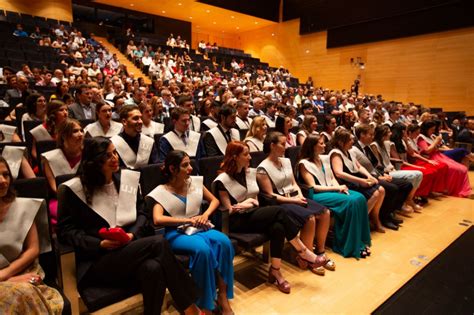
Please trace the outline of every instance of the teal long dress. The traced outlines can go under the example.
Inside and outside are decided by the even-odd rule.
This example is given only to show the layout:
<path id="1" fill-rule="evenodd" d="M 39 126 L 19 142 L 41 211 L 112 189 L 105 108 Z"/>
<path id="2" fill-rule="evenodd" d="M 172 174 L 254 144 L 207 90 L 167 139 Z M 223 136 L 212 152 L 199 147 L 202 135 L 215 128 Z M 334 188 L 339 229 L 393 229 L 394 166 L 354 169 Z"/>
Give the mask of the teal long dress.
<path id="1" fill-rule="evenodd" d="M 335 221 L 334 228 L 334 236 L 333 251 L 337 252 L 345 257 L 353 257 L 360 258 L 360 251 L 371 244 L 369 221 L 367 203 L 366 198 L 360 193 L 349 189 L 349 195 L 337 192 L 316 192 L 311 188 L 308 197 L 330 209 L 334 216 Z M 317 185 L 320 185 L 318 180 L 314 175 L 313 177 Z M 323 172 L 325 172 L 324 165 Z"/>

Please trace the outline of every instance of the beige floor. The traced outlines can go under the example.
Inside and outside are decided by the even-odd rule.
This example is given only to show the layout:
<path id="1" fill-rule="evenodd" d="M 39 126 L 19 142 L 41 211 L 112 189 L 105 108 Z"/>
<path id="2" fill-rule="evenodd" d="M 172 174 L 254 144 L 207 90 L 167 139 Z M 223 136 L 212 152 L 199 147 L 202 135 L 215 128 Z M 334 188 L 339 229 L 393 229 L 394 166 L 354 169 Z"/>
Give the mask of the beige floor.
<path id="1" fill-rule="evenodd" d="M 263 281 L 268 267 L 258 261 L 239 256 L 235 259 L 236 277 L 246 281 L 235 281 L 235 296 L 231 304 L 236 314 L 324 314 L 336 313 L 367 314 L 375 309 L 425 266 L 466 230 L 468 226 L 458 224 L 464 220 L 474 222 L 474 200 L 448 197 L 432 200 L 422 213 L 405 220 L 402 228 L 397 232 L 388 230 L 386 234 L 373 234 L 372 256 L 366 259 L 345 259 L 337 254 L 329 253 L 337 264 L 337 272 L 326 272 L 326 276 L 322 277 L 315 275 L 308 271 L 303 271 L 288 263 L 284 263 L 283 272 L 292 286 L 292 292 L 288 295 L 282 294 L 273 286 L 263 283 L 253 288 L 246 287 L 243 283 Z M 474 185 L 474 172 L 470 172 L 470 180 Z M 170 308 L 168 314 L 178 314 Z"/>

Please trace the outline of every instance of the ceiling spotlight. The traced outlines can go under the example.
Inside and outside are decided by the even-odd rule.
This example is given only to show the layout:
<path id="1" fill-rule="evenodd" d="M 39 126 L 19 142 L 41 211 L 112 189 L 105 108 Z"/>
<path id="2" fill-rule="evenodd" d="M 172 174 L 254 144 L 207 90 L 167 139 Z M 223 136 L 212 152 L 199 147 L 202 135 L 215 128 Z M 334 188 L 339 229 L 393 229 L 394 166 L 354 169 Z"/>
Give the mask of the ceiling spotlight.
<path id="1" fill-rule="evenodd" d="M 213 24 L 215 25 L 216 23 L 214 20 Z"/>
<path id="2" fill-rule="evenodd" d="M 239 30 L 241 28 L 237 26 L 236 29 Z"/>
<path id="3" fill-rule="evenodd" d="M 310 54 L 310 50 L 309 50 L 304 51 L 308 54 L 309 52 Z"/>
<path id="4" fill-rule="evenodd" d="M 270 35 L 275 36 L 275 34 L 273 33 Z"/>
<path id="5" fill-rule="evenodd" d="M 178 3 L 178 6 L 181 6 L 182 4 L 183 3 Z"/>
<path id="6" fill-rule="evenodd" d="M 236 17 L 232 16 L 230 17 L 233 19 Z"/>
<path id="7" fill-rule="evenodd" d="M 255 24 L 259 24 L 259 22 L 257 21 L 255 21 Z"/>
<path id="8" fill-rule="evenodd" d="M 165 13 L 167 12 L 164 10 L 162 10 L 163 15 Z"/>
<path id="9" fill-rule="evenodd" d="M 193 19 L 192 15 L 191 17 L 190 15 L 189 19 Z"/>
<path id="10" fill-rule="evenodd" d="M 206 13 L 210 13 L 210 10 L 206 10 Z"/>
<path id="11" fill-rule="evenodd" d="M 129 5 L 132 7 L 135 5 L 132 3 Z"/>

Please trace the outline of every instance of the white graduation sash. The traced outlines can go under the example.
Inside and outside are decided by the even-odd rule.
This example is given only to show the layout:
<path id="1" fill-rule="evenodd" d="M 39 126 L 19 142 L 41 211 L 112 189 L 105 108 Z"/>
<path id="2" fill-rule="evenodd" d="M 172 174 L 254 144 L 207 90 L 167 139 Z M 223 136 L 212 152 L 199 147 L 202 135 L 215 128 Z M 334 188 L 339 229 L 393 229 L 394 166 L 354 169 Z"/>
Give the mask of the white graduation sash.
<path id="1" fill-rule="evenodd" d="M 186 197 L 186 203 L 185 203 L 172 193 L 166 189 L 164 185 L 160 185 L 151 191 L 147 196 L 151 198 L 160 204 L 166 212 L 168 212 L 171 216 L 179 218 L 187 218 L 195 216 L 199 214 L 203 198 L 203 176 L 191 176 Z"/>
<path id="2" fill-rule="evenodd" d="M 200 138 L 200 133 L 196 132 L 190 130 L 187 140 L 186 146 L 183 141 L 175 132 L 171 131 L 163 136 L 170 144 L 174 150 L 180 150 L 186 152 L 191 158 L 196 156 Z"/>
<path id="3" fill-rule="evenodd" d="M 190 130 L 193 131 L 198 132 L 199 134 L 201 126 L 201 122 L 200 118 L 194 115 L 192 115 L 190 116 L 192 123 L 190 125 Z"/>
<path id="4" fill-rule="evenodd" d="M 259 192 L 259 189 L 256 178 L 256 169 L 252 168 L 248 168 L 246 175 L 246 183 L 247 187 L 243 186 L 236 180 L 231 177 L 226 173 L 222 173 L 215 179 L 213 183 L 221 181 L 229 193 L 237 202 L 241 202 L 249 198 L 256 198 Z"/>
<path id="5" fill-rule="evenodd" d="M 247 130 L 249 129 L 251 124 L 251 121 L 248 117 L 246 121 L 245 121 L 241 118 L 238 115 L 236 118 L 236 123 L 239 128 L 239 129 L 243 130 Z"/>
<path id="6" fill-rule="evenodd" d="M 43 158 L 47 160 L 52 171 L 54 177 L 71 174 L 76 174 L 80 164 L 80 160 L 72 169 L 67 159 L 62 150 L 58 148 L 44 153 L 42 155 Z"/>
<path id="7" fill-rule="evenodd" d="M 4 219 L 0 224 L 0 268 L 5 268 L 12 262 L 19 257 L 23 250 L 24 242 L 34 221 L 37 227 L 40 244 L 40 253 L 51 251 L 46 204 L 43 199 L 23 198 L 17 197 L 10 206 Z"/>
<path id="8" fill-rule="evenodd" d="M 122 130 L 122 124 L 111 120 L 110 123 L 110 127 L 107 132 L 108 133 L 104 133 L 104 131 L 99 121 L 89 124 L 85 127 L 84 132 L 89 134 L 92 137 L 96 137 L 101 136 L 109 138 L 113 136 L 118 135 Z"/>
<path id="9" fill-rule="evenodd" d="M 279 169 L 268 159 L 263 160 L 257 168 L 263 168 L 267 173 L 273 184 L 277 190 L 279 194 L 283 195 L 291 193 L 295 191 L 293 184 L 293 173 L 290 160 L 287 158 L 279 158 L 282 165 L 282 169 Z"/>
<path id="10" fill-rule="evenodd" d="M 245 138 L 245 142 L 249 142 L 256 147 L 257 151 L 263 151 L 263 142 L 259 139 L 255 137 Z M 253 152 L 255 151 L 251 150 L 249 151 Z"/>
<path id="11" fill-rule="evenodd" d="M 208 131 L 213 137 L 218 147 L 222 154 L 223 155 L 225 155 L 225 151 L 227 146 L 227 142 L 225 136 L 217 126 Z M 232 128 L 231 127 L 230 132 L 231 140 L 239 141 L 240 136 L 238 131 L 236 129 Z"/>
<path id="12" fill-rule="evenodd" d="M 219 124 L 213 120 L 209 118 L 205 120 L 202 123 L 206 125 L 209 129 L 211 129 L 217 126 Z"/>
<path id="13" fill-rule="evenodd" d="M 331 135 L 325 131 L 321 132 L 322 135 L 325 135 L 329 142 L 332 138 L 332 135 Z"/>
<path id="14" fill-rule="evenodd" d="M 164 124 L 153 121 L 150 121 L 150 126 L 148 127 L 147 128 L 144 124 L 142 127 L 142 134 L 143 134 L 149 137 L 153 138 L 155 134 L 163 134 L 164 132 Z"/>
<path id="15" fill-rule="evenodd" d="M 413 138 L 408 138 L 407 145 L 409 145 L 412 150 L 416 151 L 416 153 L 420 153 L 418 152 L 420 151 L 418 146 L 416 140 L 412 139 Z"/>
<path id="16" fill-rule="evenodd" d="M 53 140 L 52 136 L 49 133 L 42 124 L 41 124 L 30 130 L 30 132 L 33 136 L 34 138 L 37 142 L 40 141 Z"/>
<path id="17" fill-rule="evenodd" d="M 418 137 L 418 139 L 421 138 L 427 142 L 429 144 L 427 145 L 432 145 L 434 143 L 434 139 L 426 136 L 427 135 L 420 134 Z"/>
<path id="18" fill-rule="evenodd" d="M 110 200 L 106 191 L 100 189 L 94 192 L 91 205 L 87 204 L 83 186 L 79 178 L 76 177 L 64 183 L 68 187 L 86 204 L 96 213 L 104 219 L 109 225 L 109 227 L 124 226 L 135 222 L 137 214 L 136 207 L 137 194 L 138 190 L 140 174 L 139 172 L 125 169 L 121 170 L 120 188 L 118 194 L 118 203 L 116 209 L 110 204 Z"/>
<path id="19" fill-rule="evenodd" d="M 265 115 L 264 117 L 266 120 L 266 122 L 268 126 L 268 128 L 275 128 L 275 121 L 273 120 L 269 117 Z"/>
<path id="20" fill-rule="evenodd" d="M 305 130 L 301 130 L 299 131 L 298 131 L 297 135 L 300 135 L 304 137 L 302 138 L 306 138 L 308 136 Z"/>
<path id="21" fill-rule="evenodd" d="M 12 139 L 14 134 L 16 130 L 16 128 L 17 127 L 4 124 L 0 124 L 0 142 L 12 142 Z"/>
<path id="22" fill-rule="evenodd" d="M 140 136 L 140 141 L 138 151 L 136 155 L 123 138 L 119 135 L 116 135 L 111 138 L 111 140 L 120 156 L 122 160 L 128 168 L 135 169 L 147 165 L 149 160 L 150 155 L 155 141 L 151 138 L 146 136 Z"/>
<path id="23" fill-rule="evenodd" d="M 351 173 L 358 173 L 359 169 L 355 163 L 356 159 L 355 153 L 350 150 L 349 150 L 348 154 L 350 155 L 351 159 L 348 158 L 341 150 L 337 149 L 332 149 L 329 154 L 328 153 L 330 160 L 334 153 L 338 153 L 341 157 L 345 166 L 349 169 Z"/>
<path id="24" fill-rule="evenodd" d="M 316 164 L 306 159 L 302 159 L 298 164 L 303 164 L 306 170 L 315 177 L 318 179 L 319 185 L 324 186 L 334 186 L 338 184 L 335 178 L 331 168 L 329 157 L 328 155 L 320 155 L 321 162 L 324 167 L 324 173 L 322 168 L 318 168 Z"/>
<path id="25" fill-rule="evenodd" d="M 3 157 L 7 162 L 10 168 L 13 179 L 19 178 L 18 177 L 22 161 L 26 147 L 20 146 L 7 146 L 9 145 L 5 146 L 2 152 Z"/>

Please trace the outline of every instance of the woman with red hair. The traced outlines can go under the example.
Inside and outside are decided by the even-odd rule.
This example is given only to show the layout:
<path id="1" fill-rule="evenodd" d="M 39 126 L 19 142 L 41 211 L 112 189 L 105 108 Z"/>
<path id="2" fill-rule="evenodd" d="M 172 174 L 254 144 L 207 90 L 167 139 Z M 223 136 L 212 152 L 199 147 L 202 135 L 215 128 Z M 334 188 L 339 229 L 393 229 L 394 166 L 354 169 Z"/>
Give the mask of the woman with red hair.
<path id="1" fill-rule="evenodd" d="M 248 167 L 251 158 L 247 144 L 240 141 L 232 141 L 227 146 L 224 159 L 221 166 L 220 173 L 213 183 L 213 191 L 221 201 L 220 209 L 230 211 L 229 231 L 236 233 L 264 233 L 270 239 L 271 263 L 268 278 L 269 282 L 275 284 L 282 293 L 290 293 L 291 287 L 280 272 L 283 247 L 285 237 L 299 253 L 299 258 L 316 268 L 326 263 L 325 259 L 318 257 L 309 249 L 303 243 L 298 236 L 298 228 L 289 218 L 284 209 L 279 206 L 270 206 L 260 207 L 258 197 L 259 189 L 256 178 L 256 170 Z"/>

